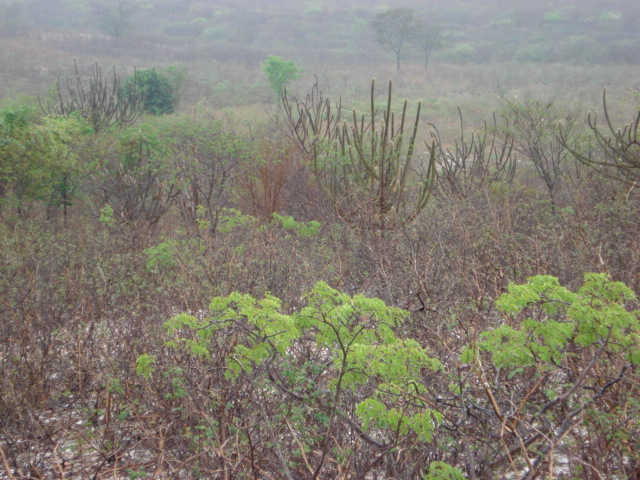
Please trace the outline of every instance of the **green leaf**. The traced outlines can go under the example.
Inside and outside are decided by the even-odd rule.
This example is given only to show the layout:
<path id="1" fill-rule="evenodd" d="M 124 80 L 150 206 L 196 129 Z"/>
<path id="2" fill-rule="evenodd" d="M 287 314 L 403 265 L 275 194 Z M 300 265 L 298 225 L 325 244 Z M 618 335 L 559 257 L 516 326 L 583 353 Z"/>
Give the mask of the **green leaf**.
<path id="1" fill-rule="evenodd" d="M 143 377 L 148 380 L 150 379 L 156 368 L 152 365 L 155 363 L 155 358 L 148 354 L 142 354 L 137 358 L 136 363 L 136 374 Z"/>
<path id="2" fill-rule="evenodd" d="M 461 470 L 455 467 L 450 466 L 444 462 L 438 461 L 429 464 L 428 473 L 424 476 L 424 480 L 465 480 L 465 476 Z"/>

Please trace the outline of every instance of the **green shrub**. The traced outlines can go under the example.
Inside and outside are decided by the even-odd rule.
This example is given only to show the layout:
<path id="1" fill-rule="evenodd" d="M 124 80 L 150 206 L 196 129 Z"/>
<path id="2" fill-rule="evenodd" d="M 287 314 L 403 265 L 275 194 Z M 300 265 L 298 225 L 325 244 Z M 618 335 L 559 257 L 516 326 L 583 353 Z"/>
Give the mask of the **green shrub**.
<path id="1" fill-rule="evenodd" d="M 292 61 L 285 61 L 280 57 L 273 55 L 269 55 L 263 66 L 263 70 L 267 77 L 270 87 L 276 94 L 279 100 L 282 91 L 290 82 L 298 78 L 299 74 L 299 67 Z"/>
<path id="2" fill-rule="evenodd" d="M 456 45 L 451 48 L 447 49 L 444 53 L 447 61 L 455 63 L 465 63 L 470 62 L 475 58 L 476 50 L 473 44 L 467 42 L 465 43 L 461 43 Z"/>
<path id="3" fill-rule="evenodd" d="M 539 43 L 530 43 L 516 50 L 514 56 L 514 60 L 521 62 L 541 62 L 550 61 L 551 49 L 547 44 Z"/>
<path id="4" fill-rule="evenodd" d="M 229 40 L 233 35 L 233 31 L 229 28 L 225 26 L 216 25 L 204 29 L 201 34 L 201 37 L 212 40 L 216 40 L 225 41 Z"/>
<path id="5" fill-rule="evenodd" d="M 544 15 L 544 23 L 547 24 L 558 24 L 563 23 L 567 20 L 565 16 L 562 12 L 545 12 Z"/>
<path id="6" fill-rule="evenodd" d="M 167 35 L 186 36 L 195 36 L 199 35 L 203 27 L 204 26 L 199 25 L 195 25 L 189 22 L 173 22 L 169 23 L 163 27 L 163 33 Z"/>
<path id="7" fill-rule="evenodd" d="M 135 85 L 142 97 L 144 111 L 153 115 L 158 115 L 174 113 L 177 107 L 179 100 L 178 88 L 167 75 L 155 69 L 136 71 L 132 76 L 127 79 L 126 87 L 129 91 Z"/>

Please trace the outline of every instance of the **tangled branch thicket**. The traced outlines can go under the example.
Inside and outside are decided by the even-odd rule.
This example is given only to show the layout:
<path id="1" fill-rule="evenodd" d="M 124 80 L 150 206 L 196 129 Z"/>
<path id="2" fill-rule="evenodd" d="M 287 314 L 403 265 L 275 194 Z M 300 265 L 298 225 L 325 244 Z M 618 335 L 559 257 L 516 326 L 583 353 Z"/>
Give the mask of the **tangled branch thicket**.
<path id="1" fill-rule="evenodd" d="M 80 175 L 64 223 L 40 196 L 23 194 L 18 215 L 9 182 L 0 200 L 0 478 L 294 478 L 476 478 L 634 478 L 640 468 L 639 314 L 640 268 L 640 196 L 636 187 L 579 162 L 561 170 L 563 191 L 550 201 L 547 186 L 526 158 L 512 158 L 514 137 L 492 125 L 459 139 L 449 150 L 435 129 L 433 135 L 434 191 L 423 206 L 393 228 L 383 228 L 377 215 L 347 220 L 315 169 L 295 143 L 275 129 L 257 139 L 214 122 L 203 125 L 182 117 L 155 118 L 136 128 L 89 133 L 68 146 L 81 158 L 90 149 L 95 156 L 90 175 Z M 406 180 L 406 198 L 419 201 L 421 184 Z M 12 138 L 10 128 L 0 124 L 3 139 Z"/>

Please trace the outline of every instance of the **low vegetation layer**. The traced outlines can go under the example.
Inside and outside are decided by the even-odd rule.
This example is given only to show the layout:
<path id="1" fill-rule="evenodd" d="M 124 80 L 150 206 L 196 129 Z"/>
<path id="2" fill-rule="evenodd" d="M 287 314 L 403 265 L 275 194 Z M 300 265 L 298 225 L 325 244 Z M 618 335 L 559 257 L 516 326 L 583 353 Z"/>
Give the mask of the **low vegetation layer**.
<path id="1" fill-rule="evenodd" d="M 516 0 L 471 8 L 473 2 L 407 0 L 400 9 L 358 1 L 289 2 L 140 0 L 74 1 L 0 0 L 0 351 L 0 479 L 254 478 L 470 479 L 523 478 L 635 479 L 640 475 L 640 303 L 640 205 L 637 11 L 620 1 L 614 10 L 596 0 L 568 0 L 562 5 Z"/>
<path id="2" fill-rule="evenodd" d="M 640 468 L 639 335 L 640 248 L 637 125 L 621 132 L 593 120 L 583 127 L 583 115 L 537 100 L 507 102 L 485 128 L 460 132 L 456 141 L 444 142 L 436 129 L 409 115 L 402 130 L 402 109 L 392 116 L 391 92 L 376 112 L 377 98 L 372 88 L 370 114 L 349 116 L 346 125 L 333 116 L 317 87 L 302 103 L 284 95 L 277 121 L 243 130 L 230 123 L 173 115 L 96 127 L 79 111 L 44 114 L 24 103 L 3 108 L 0 117 L 0 312 L 0 459 L 4 478 L 516 478 L 634 478 Z M 316 128 L 297 120 L 320 120 Z"/>

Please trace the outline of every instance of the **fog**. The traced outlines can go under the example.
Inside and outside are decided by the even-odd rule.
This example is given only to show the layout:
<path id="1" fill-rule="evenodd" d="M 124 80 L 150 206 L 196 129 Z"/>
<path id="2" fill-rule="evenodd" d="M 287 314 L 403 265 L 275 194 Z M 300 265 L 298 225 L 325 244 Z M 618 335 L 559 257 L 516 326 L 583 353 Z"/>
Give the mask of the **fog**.
<path id="1" fill-rule="evenodd" d="M 374 46 L 369 24 L 375 16 L 391 8 L 409 8 L 428 26 L 441 28 L 446 43 L 436 56 L 440 61 L 481 63 L 495 61 L 599 63 L 638 64 L 640 5 L 632 0 L 613 2 L 592 1 L 532 2 L 525 0 L 481 1 L 441 0 L 394 2 L 353 1 L 348 3 L 332 1 L 231 1 L 163 0 L 151 2 L 142 0 L 89 1 L 75 0 L 4 0 L 0 5 L 0 27 L 4 36 L 32 36 L 47 32 L 99 35 L 121 39 L 143 38 L 170 45 L 193 43 L 227 44 L 252 50 L 304 53 L 315 51 L 331 51 L 336 55 L 348 53 L 366 55 L 380 52 Z M 415 56 L 407 49 L 408 60 Z"/>

